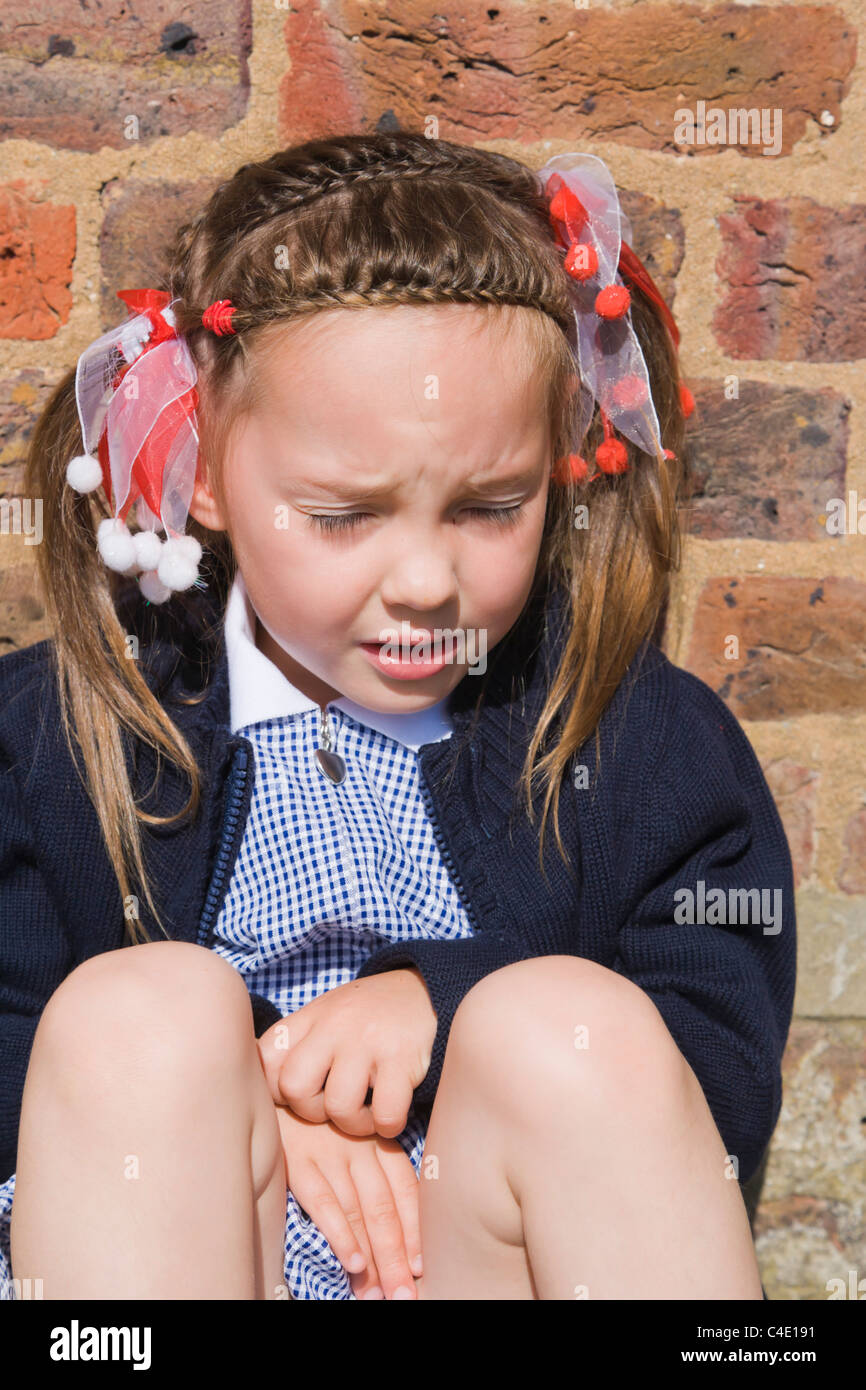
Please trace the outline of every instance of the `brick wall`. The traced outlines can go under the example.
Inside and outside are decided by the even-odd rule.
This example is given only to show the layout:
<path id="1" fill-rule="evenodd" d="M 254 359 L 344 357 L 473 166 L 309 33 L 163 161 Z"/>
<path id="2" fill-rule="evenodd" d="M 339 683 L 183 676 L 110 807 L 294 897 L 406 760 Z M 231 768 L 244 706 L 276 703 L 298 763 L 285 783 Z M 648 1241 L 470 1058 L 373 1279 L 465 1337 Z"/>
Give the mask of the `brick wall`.
<path id="1" fill-rule="evenodd" d="M 665 647 L 671 657 L 718 689 L 742 722 L 765 768 L 792 846 L 798 893 L 800 976 L 785 1067 L 785 1100 L 754 1222 L 762 1277 L 772 1299 L 823 1299 L 829 1279 L 866 1276 L 866 1045 L 866 376 L 866 192 L 862 172 L 866 117 L 858 34 L 865 29 L 863 0 L 783 4 L 551 3 L 348 0 L 208 0 L 175 9 L 165 0 L 83 7 L 75 0 L 57 0 L 44 20 L 21 0 L 5 0 L 0 46 L 2 168 L 0 194 L 0 497 L 21 497 L 21 455 L 42 399 L 87 343 L 124 315 L 114 290 L 152 282 L 166 236 L 222 175 L 284 143 L 332 130 L 409 127 L 511 153 L 537 167 L 553 153 L 583 146 L 610 163 L 635 226 L 635 245 L 671 299 L 683 332 L 682 363 L 699 405 L 690 430 L 698 488 L 687 518 L 690 534 L 667 620 Z M 32 545 L 12 528 L 0 535 L 0 652 L 49 635 L 33 581 Z M 732 124 L 731 110 L 755 110 L 766 124 Z"/>

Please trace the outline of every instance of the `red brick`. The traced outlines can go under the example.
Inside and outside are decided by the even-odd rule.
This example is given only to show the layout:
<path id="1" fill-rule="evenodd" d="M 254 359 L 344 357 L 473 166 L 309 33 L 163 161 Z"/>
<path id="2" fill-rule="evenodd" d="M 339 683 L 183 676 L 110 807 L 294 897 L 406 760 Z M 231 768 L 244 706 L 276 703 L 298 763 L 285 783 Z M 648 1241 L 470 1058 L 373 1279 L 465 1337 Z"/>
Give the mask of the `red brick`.
<path id="1" fill-rule="evenodd" d="M 795 887 L 810 876 L 814 869 L 815 847 L 814 821 L 816 797 L 820 774 L 815 770 L 804 766 L 789 758 L 780 758 L 763 764 L 763 770 L 781 818 L 791 852 Z"/>
<path id="2" fill-rule="evenodd" d="M 62 373 L 55 368 L 49 371 L 27 367 L 0 380 L 0 496 L 7 497 L 22 495 L 24 463 L 31 433 L 41 410 Z"/>
<path id="3" fill-rule="evenodd" d="M 768 576 L 712 579 L 705 584 L 697 604 L 688 659 L 685 665 L 720 694 L 740 720 L 784 719 L 806 713 L 866 711 L 866 584 L 843 578 L 810 579 Z M 738 660 L 725 658 L 725 641 L 732 634 L 740 640 Z"/>
<path id="4" fill-rule="evenodd" d="M 52 338 L 68 319 L 72 304 L 70 285 L 76 246 L 76 219 L 74 206 L 49 203 L 31 195 L 22 181 L 0 186 L 0 338 L 37 340 Z"/>
<path id="5" fill-rule="evenodd" d="M 719 345 L 733 358 L 832 361 L 857 359 L 866 356 L 866 206 L 825 207 L 810 199 L 765 200 L 738 195 L 735 211 L 718 218 L 724 246 L 715 269 L 728 290 L 715 314 L 713 326 Z"/>
<path id="6" fill-rule="evenodd" d="M 135 5 L 85 3 L 81 0 L 58 0 L 43 9 L 24 0 L 4 0 L 0 47 L 0 77 L 4 93 L 0 124 L 0 137 L 36 140 L 57 148 L 96 151 L 103 147 L 128 148 L 127 117 L 138 117 L 140 142 L 191 132 L 214 137 L 237 123 L 246 111 L 249 93 L 248 57 L 251 44 L 251 0 L 208 0 L 204 4 L 178 6 L 166 0 L 136 0 Z"/>
<path id="7" fill-rule="evenodd" d="M 839 887 L 845 892 L 852 894 L 866 894 L 866 808 L 860 810 L 849 819 L 844 832 L 844 844 L 845 854 L 838 878 Z"/>
<path id="8" fill-rule="evenodd" d="M 689 428 L 687 450 L 694 480 L 691 502 L 683 508 L 684 521 L 691 534 L 707 539 L 742 537 L 781 541 L 801 539 L 826 541 L 828 533 L 820 519 L 831 497 L 844 496 L 850 404 L 830 388 L 811 390 L 739 380 L 737 398 L 727 399 L 723 381 L 688 379 L 697 403 Z"/>
<path id="9" fill-rule="evenodd" d="M 632 190 L 620 189 L 621 208 L 632 224 L 633 249 L 637 251 L 670 307 L 675 303 L 676 279 L 684 257 L 685 239 L 681 216 L 678 209 L 671 208 L 643 193 Z"/>
<path id="10" fill-rule="evenodd" d="M 580 146 L 591 136 L 645 148 L 684 153 L 674 140 L 675 111 L 700 99 L 727 108 L 782 108 L 785 155 L 824 110 L 831 112 L 836 130 L 856 56 L 856 30 L 841 10 L 827 5 L 787 5 L 781 24 L 778 6 L 639 4 L 610 8 L 600 5 L 527 5 L 514 0 L 444 8 L 440 0 L 392 0 L 386 11 L 373 0 L 298 0 L 286 20 L 285 35 L 291 67 L 280 88 L 280 133 L 285 140 L 299 140 L 348 129 L 423 129 L 427 116 L 439 117 L 439 136 L 460 141 L 566 139 Z M 693 146 L 688 154 L 717 153 L 719 146 Z M 741 146 L 744 156 L 760 155 L 760 148 Z"/>
<path id="11" fill-rule="evenodd" d="M 101 308 L 106 329 L 122 321 L 129 310 L 117 296 L 117 290 L 161 285 L 168 266 L 168 249 L 178 227 L 190 219 L 215 188 L 218 179 L 173 184 L 117 179 L 105 186 L 102 199 L 104 214 L 100 237 L 101 285 Z"/>

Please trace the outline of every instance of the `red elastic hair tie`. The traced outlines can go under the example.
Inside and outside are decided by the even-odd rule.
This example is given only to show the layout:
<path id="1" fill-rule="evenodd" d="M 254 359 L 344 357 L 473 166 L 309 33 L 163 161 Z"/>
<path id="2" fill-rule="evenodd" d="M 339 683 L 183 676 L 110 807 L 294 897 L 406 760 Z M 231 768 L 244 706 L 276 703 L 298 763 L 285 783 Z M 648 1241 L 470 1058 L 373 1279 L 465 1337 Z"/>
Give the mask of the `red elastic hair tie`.
<path id="1" fill-rule="evenodd" d="M 214 302 L 206 308 L 202 316 L 202 324 L 219 336 L 236 333 L 236 329 L 232 326 L 232 317 L 236 309 L 229 299 L 222 299 Z"/>

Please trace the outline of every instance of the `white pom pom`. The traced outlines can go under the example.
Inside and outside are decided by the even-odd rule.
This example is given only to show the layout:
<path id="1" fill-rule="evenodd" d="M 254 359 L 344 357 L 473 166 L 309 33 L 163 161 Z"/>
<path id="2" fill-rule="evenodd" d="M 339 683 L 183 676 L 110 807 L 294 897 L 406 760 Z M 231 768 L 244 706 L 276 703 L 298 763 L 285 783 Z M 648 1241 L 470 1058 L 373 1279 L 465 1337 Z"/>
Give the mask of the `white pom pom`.
<path id="1" fill-rule="evenodd" d="M 171 591 L 161 583 L 155 571 L 149 571 L 142 574 L 139 578 L 139 585 L 144 597 L 154 604 L 160 604 L 164 602 L 170 597 Z"/>
<path id="2" fill-rule="evenodd" d="M 143 571 L 156 570 L 159 564 L 163 547 L 163 543 L 157 535 L 152 530 L 142 530 L 133 536 L 136 558 L 139 568 Z"/>
<path id="3" fill-rule="evenodd" d="M 95 490 L 102 482 L 102 470 L 97 458 L 87 453 L 73 457 L 67 466 L 66 475 L 67 483 L 76 491 L 83 494 Z"/>
<path id="4" fill-rule="evenodd" d="M 160 311 L 165 322 L 173 329 L 176 325 L 176 317 L 173 311 L 169 306 Z"/>
<path id="5" fill-rule="evenodd" d="M 174 591 L 185 590 L 195 583 L 198 576 L 197 566 L 202 553 L 201 545 L 194 537 L 188 536 L 170 538 L 164 543 L 157 571 L 160 581 L 168 588 Z"/>
<path id="6" fill-rule="evenodd" d="M 192 535 L 183 534 L 171 538 L 173 545 L 177 547 L 178 553 L 187 555 L 192 563 L 197 565 L 201 559 L 203 552 L 200 542 Z"/>
<path id="7" fill-rule="evenodd" d="M 133 539 L 125 523 L 115 518 L 106 518 L 99 524 L 98 533 L 97 548 L 104 562 L 110 569 L 123 573 L 130 571 L 136 565 L 136 553 Z"/>

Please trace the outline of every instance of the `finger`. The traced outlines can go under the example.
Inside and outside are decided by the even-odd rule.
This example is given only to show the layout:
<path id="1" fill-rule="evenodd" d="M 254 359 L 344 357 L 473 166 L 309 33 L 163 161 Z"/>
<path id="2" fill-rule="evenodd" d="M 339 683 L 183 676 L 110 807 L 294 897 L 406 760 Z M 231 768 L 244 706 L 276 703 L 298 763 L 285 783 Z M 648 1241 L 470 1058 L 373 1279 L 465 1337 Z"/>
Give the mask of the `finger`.
<path id="1" fill-rule="evenodd" d="M 278 1104 L 286 1104 L 279 1087 L 279 1076 L 290 1051 L 302 1042 L 312 1027 L 313 1017 L 300 1010 L 294 1014 L 281 1019 L 256 1040 L 261 1065 L 273 1100 Z"/>
<path id="2" fill-rule="evenodd" d="M 315 1026 L 296 1046 L 292 1047 L 283 1061 L 278 1080 L 280 1102 L 289 1105 L 294 1113 L 312 1122 L 323 1123 L 327 1118 L 322 1091 L 333 1060 L 333 1044 L 324 1028 Z"/>
<path id="3" fill-rule="evenodd" d="M 405 1127 L 413 1096 L 411 1081 L 405 1067 L 396 1059 L 387 1059 L 376 1066 L 373 1080 L 372 1113 L 374 1131 L 384 1138 L 392 1139 L 399 1135 Z"/>
<path id="4" fill-rule="evenodd" d="M 365 1103 L 370 1081 L 370 1060 L 362 1054 L 354 1056 L 344 1051 L 334 1058 L 324 1089 L 324 1108 L 328 1117 L 343 1133 L 359 1137 L 370 1136 L 376 1132 L 371 1111 Z"/>
<path id="5" fill-rule="evenodd" d="M 400 1297 L 413 1299 L 417 1296 L 411 1271 L 400 1217 L 390 1183 L 380 1163 L 376 1149 L 370 1149 L 351 1163 L 351 1173 L 360 1199 L 363 1216 L 381 1286 L 386 1299 L 394 1298 L 401 1289 Z"/>
<path id="6" fill-rule="evenodd" d="M 420 1183 L 410 1158 L 400 1146 L 395 1146 L 393 1151 L 389 1144 L 380 1146 L 380 1162 L 390 1184 L 401 1223 L 410 1270 L 415 1277 L 419 1277 L 423 1272 L 420 1220 Z"/>
<path id="7" fill-rule="evenodd" d="M 359 1242 L 344 1208 L 345 1197 L 341 1199 L 324 1173 L 313 1163 L 306 1162 L 296 1166 L 290 1185 L 292 1194 L 314 1222 L 328 1242 L 340 1263 L 348 1270 L 359 1274 L 367 1265 L 369 1257 Z M 360 1205 L 355 1195 L 354 1206 L 360 1210 Z"/>
<path id="8" fill-rule="evenodd" d="M 385 1299 L 363 1214 L 361 1201 L 351 1175 L 347 1168 L 341 1168 L 339 1172 L 332 1174 L 330 1179 L 348 1223 L 366 1261 L 364 1269 L 360 1273 L 349 1272 L 350 1282 L 353 1292 L 358 1299 Z"/>

